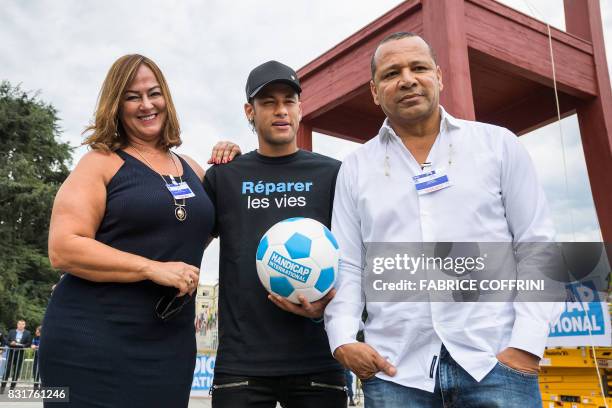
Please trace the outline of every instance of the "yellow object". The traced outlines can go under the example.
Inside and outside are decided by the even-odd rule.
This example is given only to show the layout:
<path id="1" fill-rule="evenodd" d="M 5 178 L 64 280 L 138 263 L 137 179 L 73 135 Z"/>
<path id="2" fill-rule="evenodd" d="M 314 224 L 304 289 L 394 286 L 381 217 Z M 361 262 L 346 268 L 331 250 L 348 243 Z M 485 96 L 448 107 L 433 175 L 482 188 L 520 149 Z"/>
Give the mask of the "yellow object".
<path id="1" fill-rule="evenodd" d="M 612 347 L 596 347 L 594 356 L 590 347 L 581 347 L 579 348 L 561 348 L 547 349 L 540 363 L 541 368 L 539 378 L 540 387 L 544 408 L 596 408 L 605 407 L 604 396 L 608 406 L 612 407 Z M 605 391 L 608 395 L 603 396 L 598 376 L 601 376 Z M 596 369 L 596 359 L 599 370 Z"/>
<path id="2" fill-rule="evenodd" d="M 585 384 L 576 383 L 575 386 L 544 386 L 540 385 L 540 391 L 550 393 L 555 393 L 563 396 L 567 396 L 579 398 L 584 397 L 602 397 L 601 392 L 598 387 L 592 386 Z"/>
<path id="3" fill-rule="evenodd" d="M 600 397 L 578 397 L 554 394 L 542 393 L 543 404 L 543 408 L 597 408 L 604 407 L 604 399 Z M 608 406 L 612 406 L 612 398 L 607 398 Z"/>
<path id="4" fill-rule="evenodd" d="M 544 355 L 540 362 L 540 366 L 545 367 L 594 367 L 594 361 L 589 350 L 582 348 L 571 349 L 567 348 L 556 348 L 554 349 L 549 349 L 545 350 Z"/>
<path id="5" fill-rule="evenodd" d="M 603 406 L 605 406 L 604 402 L 604 398 L 600 397 L 583 397 L 583 403 L 588 403 L 593 404 L 593 405 L 598 407 Z M 605 398 L 606 402 L 607 402 L 608 406 L 612 407 L 612 398 L 608 397 L 609 398 Z"/>

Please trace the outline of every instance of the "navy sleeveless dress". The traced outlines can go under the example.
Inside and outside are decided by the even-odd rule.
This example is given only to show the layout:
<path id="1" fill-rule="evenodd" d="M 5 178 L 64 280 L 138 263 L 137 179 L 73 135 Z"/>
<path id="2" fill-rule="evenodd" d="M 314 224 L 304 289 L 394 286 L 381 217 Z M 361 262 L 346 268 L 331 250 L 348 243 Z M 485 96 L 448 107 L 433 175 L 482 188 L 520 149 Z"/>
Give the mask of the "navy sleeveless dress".
<path id="1" fill-rule="evenodd" d="M 193 299 L 185 305 L 180 313 L 165 322 L 155 316 L 154 307 L 162 296 L 175 294 L 177 289 L 160 286 L 151 281 L 132 283 L 95 283 L 66 273 L 53 292 L 44 318 L 40 349 L 40 366 L 42 385 L 46 387 L 69 387 L 70 404 L 52 403 L 47 406 L 56 407 L 187 407 L 195 363 L 196 347 L 194 322 L 195 308 Z M 122 151 L 116 152 L 125 162 L 108 184 L 106 210 L 96 236 L 97 240 L 117 249 L 158 261 L 180 261 L 199 267 L 202 259 L 204 247 L 213 227 L 214 207 L 204 190 L 198 177 L 182 158 L 183 177 L 196 196 L 186 200 L 187 219 L 181 222 L 176 219 L 173 200 L 158 174 L 137 159 Z"/>

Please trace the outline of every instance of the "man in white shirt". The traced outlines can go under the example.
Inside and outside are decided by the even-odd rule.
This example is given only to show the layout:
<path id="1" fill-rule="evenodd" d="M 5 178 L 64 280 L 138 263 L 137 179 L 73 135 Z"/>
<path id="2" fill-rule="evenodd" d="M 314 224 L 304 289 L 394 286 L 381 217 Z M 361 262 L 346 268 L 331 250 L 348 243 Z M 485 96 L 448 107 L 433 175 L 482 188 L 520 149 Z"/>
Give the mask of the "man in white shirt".
<path id="1" fill-rule="evenodd" d="M 439 104 L 439 95 L 443 88 L 442 75 L 430 46 L 418 35 L 404 32 L 391 35 L 380 43 L 372 58 L 371 95 L 387 116 L 377 136 L 345 159 L 337 179 L 332 221 L 332 230 L 341 247 L 341 261 L 336 296 L 325 310 L 325 324 L 334 357 L 363 379 L 367 408 L 458 406 L 542 407 L 537 378 L 539 360 L 543 353 L 551 321 L 557 318 L 561 310 L 559 304 L 506 302 L 476 303 L 386 302 L 367 300 L 362 285 L 366 245 L 375 242 L 522 242 L 551 242 L 554 238 L 554 230 L 545 199 L 528 154 L 512 132 L 496 126 L 453 118 Z M 419 191 L 418 176 L 437 168 L 439 185 L 429 191 Z M 355 342 L 364 306 L 369 314 L 364 330 L 365 343 Z"/>

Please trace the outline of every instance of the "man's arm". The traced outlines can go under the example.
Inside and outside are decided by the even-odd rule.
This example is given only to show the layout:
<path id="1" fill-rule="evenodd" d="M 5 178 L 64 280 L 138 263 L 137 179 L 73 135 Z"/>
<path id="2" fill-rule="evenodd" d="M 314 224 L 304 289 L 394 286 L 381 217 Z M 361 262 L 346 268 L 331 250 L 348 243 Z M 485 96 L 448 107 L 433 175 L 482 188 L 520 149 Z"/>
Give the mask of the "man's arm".
<path id="1" fill-rule="evenodd" d="M 395 368 L 374 350 L 371 346 L 356 341 L 356 336 L 358 331 L 365 302 L 361 286 L 361 276 L 363 268 L 363 254 L 364 248 L 361 232 L 361 226 L 357 203 L 357 184 L 355 156 L 350 156 L 342 165 L 337 177 L 334 199 L 332 222 L 332 231 L 338 242 L 340 249 L 340 264 L 338 276 L 336 283 L 336 294 L 325 310 L 325 324 L 331 350 L 335 358 L 361 378 L 368 378 L 382 370 L 389 375 L 395 375 Z"/>
<path id="2" fill-rule="evenodd" d="M 515 135 L 508 131 L 503 142 L 502 175 L 501 185 L 507 220 L 515 244 L 535 242 L 554 242 L 555 233 L 547 202 L 529 154 Z M 508 349 L 502 351 L 498 357 L 502 362 L 513 364 L 512 360 L 520 360 L 515 364 L 515 368 L 524 368 L 529 362 L 516 352 L 522 351 L 530 353 L 537 370 L 537 361 L 542 357 L 549 333 L 549 324 L 554 323 L 563 309 L 563 304 L 556 302 L 518 302 L 513 303 L 516 316 Z M 518 248 L 517 253 L 517 261 L 520 279 L 530 279 L 534 276 L 520 276 L 529 272 L 530 268 L 521 268 L 521 263 L 526 262 L 527 251 L 522 251 Z"/>
<path id="3" fill-rule="evenodd" d="M 30 331 L 26 330 L 24 332 L 24 338 L 22 342 L 22 344 L 24 348 L 28 348 L 31 346 L 32 342 L 32 336 Z"/>
<path id="4" fill-rule="evenodd" d="M 212 203 L 215 208 L 215 219 L 213 229 L 211 232 L 211 236 L 215 238 L 219 237 L 219 227 L 218 222 L 219 218 L 218 214 L 217 197 L 216 169 L 214 165 L 206 170 L 203 181 L 203 187 L 205 191 L 209 197 Z M 210 243 L 211 239 L 209 239 L 207 245 Z"/>
<path id="5" fill-rule="evenodd" d="M 11 329 L 13 330 L 9 330 L 8 336 L 7 343 L 9 346 L 14 346 L 16 343 L 16 333 L 17 333 L 15 329 Z"/>
<path id="6" fill-rule="evenodd" d="M 362 260 L 363 246 L 360 222 L 356 199 L 356 187 L 355 177 L 352 173 L 356 173 L 356 162 L 353 155 L 342 164 L 336 180 L 332 218 L 332 231 L 338 243 L 340 250 L 340 261 L 338 275 L 336 282 L 336 295 L 325 310 L 325 324 L 332 353 L 341 345 L 355 342 L 364 305 L 364 299 L 361 287 Z"/>

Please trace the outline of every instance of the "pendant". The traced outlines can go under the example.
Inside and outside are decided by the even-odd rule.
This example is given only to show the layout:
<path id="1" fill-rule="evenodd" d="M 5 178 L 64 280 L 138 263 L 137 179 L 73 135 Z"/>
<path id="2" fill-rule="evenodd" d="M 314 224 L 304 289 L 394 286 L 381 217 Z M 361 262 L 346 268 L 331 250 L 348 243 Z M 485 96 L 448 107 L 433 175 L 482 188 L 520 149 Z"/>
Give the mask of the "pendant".
<path id="1" fill-rule="evenodd" d="M 177 205 L 175 209 L 175 215 L 178 221 L 183 221 L 186 219 L 187 215 L 185 208 L 183 206 L 179 206 Z"/>

